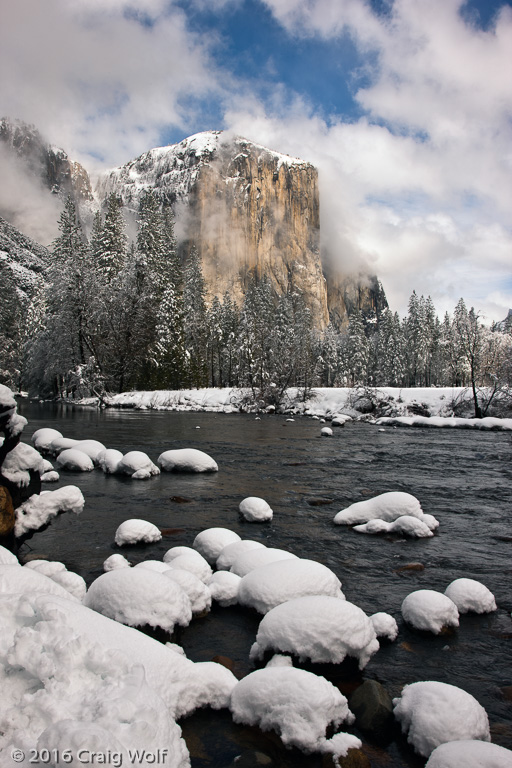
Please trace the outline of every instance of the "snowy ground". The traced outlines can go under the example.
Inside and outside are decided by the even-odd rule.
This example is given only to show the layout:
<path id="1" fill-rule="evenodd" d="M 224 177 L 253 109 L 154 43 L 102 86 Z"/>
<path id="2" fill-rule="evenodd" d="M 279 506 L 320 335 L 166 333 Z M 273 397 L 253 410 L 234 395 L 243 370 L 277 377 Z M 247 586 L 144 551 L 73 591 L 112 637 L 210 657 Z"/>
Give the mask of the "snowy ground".
<path id="1" fill-rule="evenodd" d="M 478 428 L 483 429 L 512 429 L 512 418 L 494 418 L 474 419 L 471 392 L 466 388 L 402 388 L 384 387 L 370 389 L 360 388 L 315 388 L 305 401 L 301 397 L 301 392 L 296 389 L 288 389 L 283 407 L 284 413 L 330 419 L 338 414 L 346 414 L 355 419 L 366 419 L 382 426 L 389 425 Z M 237 388 L 205 388 L 173 391 L 165 390 L 128 392 L 109 396 L 106 400 L 108 407 L 131 408 L 141 410 L 204 411 L 229 413 L 238 412 L 244 408 L 250 391 Z M 97 399 L 80 401 L 86 405 L 96 405 Z M 258 410 L 255 406 L 246 410 Z M 272 407 L 262 410 L 273 411 Z"/>

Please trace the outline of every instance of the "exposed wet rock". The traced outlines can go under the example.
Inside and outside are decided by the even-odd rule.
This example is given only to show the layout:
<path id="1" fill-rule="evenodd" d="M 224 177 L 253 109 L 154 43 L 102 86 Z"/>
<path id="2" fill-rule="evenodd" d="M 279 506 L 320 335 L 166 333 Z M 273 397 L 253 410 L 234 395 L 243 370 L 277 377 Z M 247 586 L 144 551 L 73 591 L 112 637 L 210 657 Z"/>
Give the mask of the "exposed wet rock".
<path id="1" fill-rule="evenodd" d="M 337 768 L 371 768 L 371 762 L 367 755 L 360 749 L 349 749 L 346 756 L 337 758 L 334 760 L 329 756 L 325 756 L 322 764 L 322 768 L 332 768 L 333 765 Z"/>
<path id="2" fill-rule="evenodd" d="M 349 706 L 356 718 L 357 727 L 378 741 L 386 740 L 391 736 L 393 729 L 393 712 L 392 699 L 384 687 L 378 682 L 374 680 L 366 680 L 352 695 L 349 700 Z"/>

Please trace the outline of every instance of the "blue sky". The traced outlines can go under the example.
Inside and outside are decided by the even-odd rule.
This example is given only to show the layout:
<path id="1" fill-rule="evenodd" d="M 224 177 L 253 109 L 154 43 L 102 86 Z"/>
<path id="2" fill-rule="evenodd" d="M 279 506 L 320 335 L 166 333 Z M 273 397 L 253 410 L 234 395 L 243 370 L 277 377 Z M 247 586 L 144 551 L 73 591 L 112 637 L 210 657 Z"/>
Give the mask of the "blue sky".
<path id="1" fill-rule="evenodd" d="M 404 314 L 411 291 L 432 296 L 438 312 L 452 311 L 460 295 L 490 320 L 502 319 L 512 305 L 512 84 L 512 6 L 499 0 L 259 0 L 44 0 L 0 0 L 3 15 L 0 29 L 1 113 L 34 123 L 42 133 L 92 171 L 124 163 L 152 147 L 177 141 L 202 130 L 225 129 L 317 165 L 321 192 L 322 246 L 343 270 L 380 276 L 392 308 Z"/>

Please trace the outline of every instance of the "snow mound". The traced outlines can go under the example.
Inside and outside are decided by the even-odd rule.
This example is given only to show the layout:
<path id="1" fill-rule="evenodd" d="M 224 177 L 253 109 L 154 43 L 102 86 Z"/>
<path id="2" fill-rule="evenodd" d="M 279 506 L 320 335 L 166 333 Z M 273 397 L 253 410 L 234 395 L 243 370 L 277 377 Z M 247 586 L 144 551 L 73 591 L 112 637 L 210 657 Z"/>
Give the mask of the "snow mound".
<path id="1" fill-rule="evenodd" d="M 430 756 L 425 768 L 472 768 L 510 768 L 512 764 L 512 751 L 491 743 L 477 740 L 459 740 L 444 743 L 434 749 Z"/>
<path id="2" fill-rule="evenodd" d="M 210 590 L 195 574 L 188 570 L 173 567 L 169 567 L 165 572 L 165 576 L 178 584 L 188 596 L 193 614 L 200 614 L 210 610 L 211 607 L 212 597 Z"/>
<path id="3" fill-rule="evenodd" d="M 98 454 L 95 461 L 105 474 L 113 474 L 117 473 L 119 464 L 123 458 L 122 452 L 116 449 L 106 449 Z"/>
<path id="4" fill-rule="evenodd" d="M 396 620 L 390 615 L 384 612 L 379 612 L 370 616 L 370 619 L 373 625 L 377 637 L 383 637 L 393 642 L 396 638 L 398 634 L 398 626 Z"/>
<path id="5" fill-rule="evenodd" d="M 73 595 L 51 578 L 39 572 L 35 569 L 29 569 L 15 565 L 0 565 L 0 594 L 9 594 L 24 593 L 30 595 L 41 594 L 47 594 L 56 596 L 70 600 L 78 600 Z"/>
<path id="6" fill-rule="evenodd" d="M 130 765 L 129 750 L 152 753 L 157 749 L 166 750 L 168 768 L 188 768 L 188 753 L 180 731 L 159 691 L 146 681 L 143 667 L 134 653 L 125 653 L 121 642 L 111 645 L 110 621 L 98 625 L 94 613 L 77 603 L 41 595 L 10 595 L 0 597 L 0 620 L 6 641 L 0 650 L 0 683 L 2 687 L 2 731 L 0 735 L 0 751 L 7 755 L 15 748 L 24 750 L 28 757 L 31 749 L 48 750 L 48 754 L 73 755 L 75 764 L 80 749 L 88 756 L 94 753 L 115 756 Z M 144 759 L 136 763 L 147 768 L 151 763 Z M 147 654 L 147 647 L 142 641 L 139 646 Z M 168 651 L 167 655 L 173 658 L 178 655 Z"/>
<path id="7" fill-rule="evenodd" d="M 141 451 L 130 451 L 118 463 L 116 472 L 120 474 L 125 474 L 130 476 L 134 479 L 145 479 L 160 473 L 159 469 L 151 460 L 147 454 Z"/>
<path id="8" fill-rule="evenodd" d="M 48 471 L 43 473 L 40 478 L 42 483 L 54 482 L 58 482 L 60 478 L 60 477 L 59 473 L 53 470 L 52 471 Z"/>
<path id="9" fill-rule="evenodd" d="M 334 597 L 315 595 L 292 599 L 275 607 L 265 615 L 259 626 L 255 642 L 251 649 L 250 655 L 252 659 L 261 659 L 267 650 L 294 654 L 301 661 L 309 660 L 314 663 L 329 663 L 340 664 L 348 655 L 358 660 L 360 669 L 364 668 L 373 654 L 379 649 L 379 644 L 373 624 L 368 616 L 359 608 L 350 602 Z"/>
<path id="10" fill-rule="evenodd" d="M 78 515 L 83 509 L 85 502 L 83 495 L 79 488 L 75 486 L 65 486 L 51 492 L 45 491 L 40 494 L 34 494 L 16 510 L 15 536 L 19 537 L 32 530 L 37 530 L 48 523 L 50 519 L 63 512 L 73 512 Z"/>
<path id="11" fill-rule="evenodd" d="M 446 742 L 470 739 L 490 742 L 489 724 L 486 711 L 472 695 L 457 687 L 444 683 L 432 681 L 426 681 L 405 685 L 400 698 L 393 699 L 394 715 L 401 724 L 402 732 L 407 734 L 408 741 L 420 755 L 427 758 L 437 746 Z"/>
<path id="12" fill-rule="evenodd" d="M 115 542 L 118 546 L 131 545 L 141 543 L 152 543 L 161 540 L 162 536 L 160 529 L 156 526 L 148 521 L 137 519 L 130 519 L 123 522 L 117 529 L 115 535 Z"/>
<path id="13" fill-rule="evenodd" d="M 332 723 L 336 728 L 344 722 L 351 724 L 354 718 L 348 707 L 346 698 L 326 679 L 306 671 L 287 666 L 276 666 L 252 672 L 236 684 L 231 695 L 230 709 L 235 722 L 250 725 L 256 725 L 265 731 L 275 730 L 279 735 L 284 745 L 297 747 L 305 752 L 326 751 L 326 729 Z M 361 742 L 353 736 L 354 743 L 360 746 Z"/>
<path id="14" fill-rule="evenodd" d="M 182 569 L 188 571 L 193 574 L 204 583 L 208 582 L 212 575 L 212 570 L 209 564 L 203 557 L 197 553 L 194 555 L 183 554 L 173 559 L 169 564 L 174 569 Z"/>
<path id="15" fill-rule="evenodd" d="M 103 570 L 106 572 L 120 568 L 130 567 L 130 563 L 123 555 L 119 554 L 113 554 L 106 559 L 103 564 Z"/>
<path id="16" fill-rule="evenodd" d="M 396 491 L 384 493 L 370 499 L 354 503 L 347 508 L 337 513 L 333 520 L 337 524 L 354 525 L 367 523 L 371 520 L 378 518 L 387 522 L 391 522 L 404 515 L 421 518 L 423 513 L 420 503 L 412 494 Z"/>
<path id="17" fill-rule="evenodd" d="M 143 568 L 120 568 L 105 573 L 98 577 L 90 586 L 84 601 L 84 605 L 114 620 L 130 626 L 139 626 L 148 625 L 161 628 L 172 634 L 175 625 L 188 626 L 192 617 L 190 600 L 180 586 L 163 575 Z"/>
<path id="18" fill-rule="evenodd" d="M 285 560 L 294 560 L 298 559 L 296 555 L 287 551 L 278 548 L 266 547 L 260 548 L 253 548 L 242 553 L 235 559 L 230 569 L 230 571 L 242 577 L 254 570 L 268 564 Z"/>
<path id="19" fill-rule="evenodd" d="M 164 471 L 173 472 L 190 472 L 194 473 L 209 472 L 218 472 L 218 464 L 206 453 L 197 449 L 189 448 L 183 449 L 174 449 L 164 452 L 158 457 L 157 462 L 158 466 Z"/>
<path id="20" fill-rule="evenodd" d="M 426 538 L 434 535 L 430 527 L 421 519 L 408 515 L 402 515 L 392 522 L 387 522 L 379 518 L 373 519 L 364 524 L 354 526 L 353 530 L 359 533 L 372 534 L 378 534 L 387 533 L 398 534 L 415 538 Z"/>
<path id="21" fill-rule="evenodd" d="M 272 520 L 273 516 L 273 511 L 269 505 L 264 499 L 256 497 L 247 497 L 240 503 L 239 508 L 240 512 L 247 521 L 252 522 L 264 522 Z"/>
<path id="22" fill-rule="evenodd" d="M 24 565 L 24 568 L 32 569 L 51 579 L 62 587 L 81 602 L 85 596 L 87 589 L 85 581 L 80 575 L 69 571 L 63 563 L 56 561 L 49 561 L 36 559 L 30 561 Z"/>
<path id="23" fill-rule="evenodd" d="M 106 451 L 106 447 L 100 442 L 96 440 L 92 439 L 85 439 L 87 440 L 82 440 L 75 444 L 74 448 L 79 450 L 87 454 L 92 461 L 97 465 L 99 455 Z"/>
<path id="24" fill-rule="evenodd" d="M 220 606 L 225 607 L 232 605 L 237 604 L 238 600 L 238 592 L 241 578 L 235 574 L 228 571 L 218 571 L 212 575 L 208 582 L 208 586 L 213 600 L 219 603 Z"/>
<path id="25" fill-rule="evenodd" d="M 333 435 L 333 430 L 329 427 L 323 427 L 320 433 L 322 437 L 332 437 Z"/>
<path id="26" fill-rule="evenodd" d="M 142 561 L 134 566 L 136 568 L 143 568 L 154 571 L 154 572 L 163 573 L 170 570 L 171 566 L 161 561 L 155 560 L 150 560 Z"/>
<path id="27" fill-rule="evenodd" d="M 48 451 L 51 455 L 56 456 L 62 451 L 73 447 L 80 441 L 70 438 L 66 438 L 61 436 L 56 438 L 51 442 L 49 446 Z"/>
<path id="28" fill-rule="evenodd" d="M 194 556 L 203 560 L 205 559 L 199 552 L 191 547 L 179 545 L 171 548 L 164 554 L 163 559 L 163 563 L 171 564 L 173 560 L 182 555 L 187 555 Z"/>
<path id="29" fill-rule="evenodd" d="M 227 545 L 222 550 L 216 561 L 216 567 L 220 570 L 229 570 L 237 558 L 244 553 L 256 549 L 262 549 L 265 545 L 260 542 L 244 539 Z"/>
<path id="30" fill-rule="evenodd" d="M 84 452 L 76 448 L 70 448 L 62 450 L 57 458 L 56 463 L 57 468 L 61 470 L 76 471 L 91 471 L 95 468 L 92 459 Z"/>
<path id="31" fill-rule="evenodd" d="M 18 560 L 16 556 L 10 551 L 4 547 L 0 545 L 0 565 L 20 565 Z"/>
<path id="32" fill-rule="evenodd" d="M 338 598 L 343 598 L 340 581 L 332 571 L 322 564 L 311 560 L 294 558 L 296 559 L 282 560 L 254 569 L 242 578 L 239 589 L 238 598 L 240 604 L 253 608 L 261 613 L 266 613 L 278 605 L 295 598 L 311 595 L 325 595 Z"/>
<path id="33" fill-rule="evenodd" d="M 36 450 L 44 453 L 49 452 L 52 441 L 62 437 L 62 433 L 55 429 L 51 428 L 41 428 L 34 432 L 31 439 L 32 444 Z"/>
<path id="34" fill-rule="evenodd" d="M 20 487 L 27 487 L 30 482 L 30 470 L 40 475 L 44 473 L 44 460 L 38 451 L 30 445 L 23 443 L 18 443 L 6 456 L 2 465 L 2 474 L 7 480 Z"/>
<path id="35" fill-rule="evenodd" d="M 210 564 L 214 564 L 225 546 L 234 542 L 240 541 L 241 537 L 235 532 L 225 528 L 213 528 L 205 529 L 196 536 L 193 542 L 193 548 L 199 552 Z"/>
<path id="36" fill-rule="evenodd" d="M 454 602 L 458 609 L 459 613 L 473 612 L 478 614 L 491 612 L 496 610 L 497 608 L 494 596 L 488 588 L 480 582 L 467 578 L 459 578 L 450 583 L 446 589 L 444 594 Z"/>
<path id="37" fill-rule="evenodd" d="M 417 629 L 439 634 L 444 627 L 459 627 L 459 614 L 456 606 L 450 598 L 443 594 L 434 590 L 423 589 L 410 593 L 404 600 L 401 607 L 402 615 L 405 621 Z"/>

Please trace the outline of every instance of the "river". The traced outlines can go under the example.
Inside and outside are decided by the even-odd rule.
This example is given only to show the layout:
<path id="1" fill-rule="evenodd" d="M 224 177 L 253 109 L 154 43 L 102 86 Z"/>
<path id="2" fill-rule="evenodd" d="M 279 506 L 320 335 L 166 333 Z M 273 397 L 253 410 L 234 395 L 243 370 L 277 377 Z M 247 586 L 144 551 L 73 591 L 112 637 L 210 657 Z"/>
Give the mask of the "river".
<path id="1" fill-rule="evenodd" d="M 116 529 L 123 520 L 134 517 L 151 521 L 166 532 L 157 544 L 132 547 L 127 554 L 131 562 L 160 558 L 171 545 L 191 545 L 196 534 L 207 527 L 228 527 L 241 535 L 325 564 L 340 577 L 346 597 L 369 614 L 386 610 L 398 620 L 400 633 L 395 643 L 382 644 L 361 675 L 379 681 L 396 697 L 405 683 L 431 679 L 458 685 L 476 697 L 488 712 L 493 742 L 512 750 L 512 527 L 512 439 L 510 433 L 450 429 L 380 428 L 367 423 L 349 422 L 330 438 L 320 437 L 321 424 L 314 419 L 232 414 L 154 412 L 77 408 L 22 401 L 18 411 L 30 421 L 21 438 L 27 442 L 34 431 L 46 425 L 60 430 L 65 437 L 99 440 L 109 448 L 146 451 L 154 462 L 163 450 L 193 446 L 209 453 L 219 464 L 219 473 L 204 475 L 163 474 L 143 482 L 101 473 L 62 473 L 58 485 L 79 485 L 87 501 L 81 515 L 64 514 L 23 544 L 20 557 L 37 555 L 59 561 L 83 576 L 88 584 L 102 572 L 103 561 L 118 549 L 113 542 Z M 204 711 L 181 723 L 191 754 L 193 768 L 227 766 L 243 749 L 258 748 L 272 755 L 277 765 L 321 766 L 321 758 L 280 750 L 277 740 L 232 724 L 229 714 Z M 480 580 L 494 593 L 499 608 L 494 614 L 461 616 L 459 630 L 438 637 L 409 629 L 401 619 L 400 605 L 408 593 L 423 588 L 443 591 L 452 580 L 462 576 Z M 417 540 L 363 535 L 331 522 L 336 512 L 354 502 L 396 489 L 417 496 L 425 512 L 435 515 L 441 524 L 434 538 Z M 220 655 L 229 657 L 239 678 L 251 670 L 247 656 L 261 617 L 243 608 L 215 609 L 203 618 L 197 619 L 176 638 L 193 661 L 205 661 Z M 367 745 L 373 767 L 412 768 L 424 765 L 400 737 L 385 745 Z M 275 512 L 271 523 L 248 523 L 239 518 L 238 505 L 245 496 L 263 496 Z M 351 673 L 335 680 L 347 695 L 362 678 Z M 410 563 L 421 563 L 423 570 L 403 569 Z"/>

